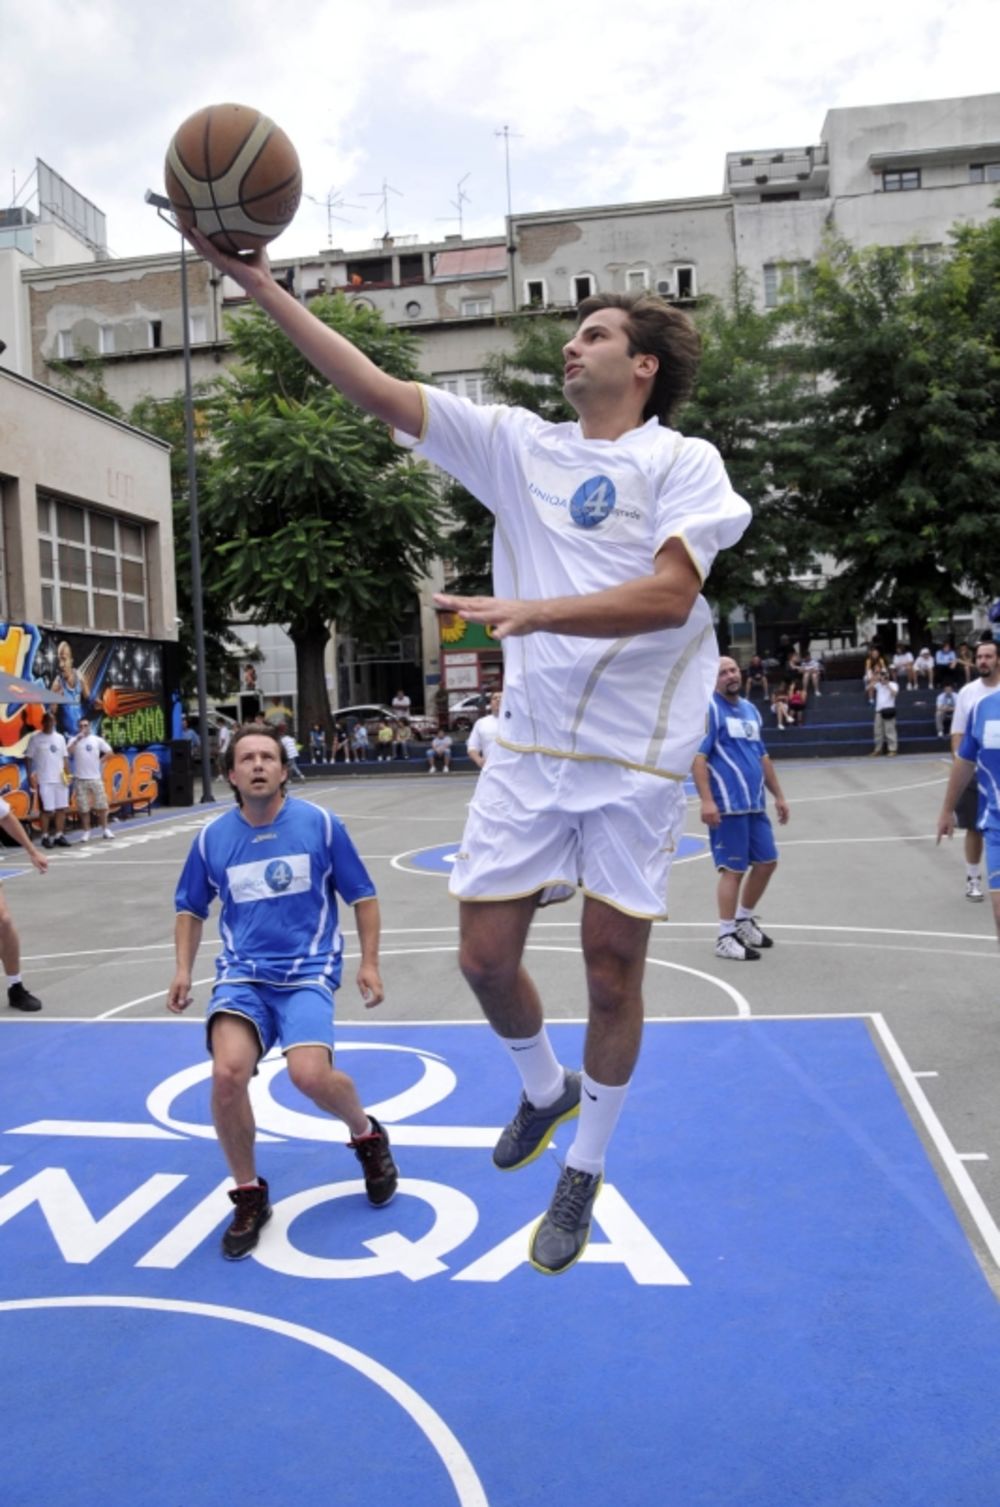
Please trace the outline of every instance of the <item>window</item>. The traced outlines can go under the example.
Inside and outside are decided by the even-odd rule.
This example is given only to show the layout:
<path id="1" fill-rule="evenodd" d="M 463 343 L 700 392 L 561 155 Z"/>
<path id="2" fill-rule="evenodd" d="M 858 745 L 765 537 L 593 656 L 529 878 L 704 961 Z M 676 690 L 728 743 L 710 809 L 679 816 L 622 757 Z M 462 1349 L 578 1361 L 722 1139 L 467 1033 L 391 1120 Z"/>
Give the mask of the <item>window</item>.
<path id="1" fill-rule="evenodd" d="M 1000 182 L 1000 162 L 986 162 L 988 163 L 970 164 L 969 169 L 969 183 Z"/>
<path id="2" fill-rule="evenodd" d="M 98 327 L 98 353 L 103 355 L 113 353 L 115 349 L 115 334 L 113 325 L 104 324 Z"/>
<path id="3" fill-rule="evenodd" d="M 571 303 L 576 306 L 597 292 L 596 280 L 590 273 L 583 273 L 573 277 L 571 281 Z"/>
<path id="4" fill-rule="evenodd" d="M 697 290 L 696 267 L 688 265 L 675 267 L 676 295 L 677 300 L 692 299 L 696 297 Z"/>
<path id="5" fill-rule="evenodd" d="M 42 618 L 65 628 L 92 628 L 102 632 L 147 632 L 145 536 L 144 525 L 39 493 L 38 500 L 39 561 L 42 591 Z"/>
<path id="6" fill-rule="evenodd" d="M 641 292 L 649 289 L 649 272 L 647 268 L 635 268 L 626 270 L 625 277 L 625 287 L 627 292 Z"/>
<path id="7" fill-rule="evenodd" d="M 796 298 L 803 291 L 804 280 L 809 264 L 806 262 L 764 263 L 763 272 L 765 307 L 772 308 Z"/>
<path id="8" fill-rule="evenodd" d="M 72 330 L 61 330 L 56 333 L 55 348 L 55 353 L 58 359 L 71 359 L 76 355 L 74 336 Z"/>
<path id="9" fill-rule="evenodd" d="M 548 302 L 546 286 L 544 279 L 526 280 L 524 284 L 524 304 L 529 307 L 545 307 Z"/>
<path id="10" fill-rule="evenodd" d="M 894 192 L 921 189 L 921 169 L 902 169 L 891 171 L 884 171 L 882 175 L 882 187 L 885 192 Z"/>
<path id="11" fill-rule="evenodd" d="M 460 300 L 460 314 L 465 317 L 486 316 L 492 314 L 493 310 L 492 296 L 465 298 Z"/>
<path id="12" fill-rule="evenodd" d="M 162 348 L 162 321 L 158 320 L 149 320 L 147 328 L 147 348 L 152 349 L 158 349 Z"/>
<path id="13" fill-rule="evenodd" d="M 476 404 L 484 404 L 492 401 L 484 372 L 461 372 L 442 375 L 435 378 L 437 385 L 444 390 L 469 399 Z"/>
<path id="14" fill-rule="evenodd" d="M 189 319 L 189 340 L 192 344 L 208 342 L 208 320 L 205 314 L 190 314 Z"/>

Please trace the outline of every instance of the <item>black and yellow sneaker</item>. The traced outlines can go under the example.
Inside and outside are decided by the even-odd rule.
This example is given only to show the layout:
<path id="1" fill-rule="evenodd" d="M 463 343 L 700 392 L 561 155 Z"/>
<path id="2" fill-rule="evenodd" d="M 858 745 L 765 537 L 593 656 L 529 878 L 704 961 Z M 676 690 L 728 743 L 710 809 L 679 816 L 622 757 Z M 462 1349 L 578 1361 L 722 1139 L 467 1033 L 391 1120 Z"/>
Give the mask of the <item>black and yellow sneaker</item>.
<path id="1" fill-rule="evenodd" d="M 563 1092 L 553 1104 L 540 1108 L 534 1105 L 522 1094 L 516 1114 L 502 1132 L 493 1152 L 493 1164 L 501 1170 L 515 1170 L 527 1165 L 538 1157 L 548 1144 L 557 1128 L 579 1114 L 581 1087 L 581 1074 L 568 1069 L 565 1073 Z"/>
<path id="2" fill-rule="evenodd" d="M 234 1217 L 222 1236 L 222 1253 L 228 1260 L 238 1260 L 248 1256 L 259 1241 L 260 1231 L 270 1218 L 272 1213 L 267 1182 L 261 1178 L 257 1186 L 239 1187 L 229 1190 L 228 1195 L 235 1207 Z"/>
<path id="3" fill-rule="evenodd" d="M 583 1253 L 589 1239 L 593 1205 L 602 1185 L 603 1177 L 601 1173 L 592 1174 L 566 1165 L 562 1172 L 548 1210 L 534 1230 L 529 1243 L 529 1259 L 535 1268 L 545 1274 L 560 1274 L 576 1262 Z"/>
<path id="4" fill-rule="evenodd" d="M 389 1203 L 394 1196 L 398 1186 L 398 1171 L 390 1150 L 388 1133 L 373 1116 L 369 1116 L 372 1129 L 368 1134 L 348 1141 L 348 1145 L 354 1152 L 362 1168 L 368 1200 L 374 1207 L 381 1207 Z"/>

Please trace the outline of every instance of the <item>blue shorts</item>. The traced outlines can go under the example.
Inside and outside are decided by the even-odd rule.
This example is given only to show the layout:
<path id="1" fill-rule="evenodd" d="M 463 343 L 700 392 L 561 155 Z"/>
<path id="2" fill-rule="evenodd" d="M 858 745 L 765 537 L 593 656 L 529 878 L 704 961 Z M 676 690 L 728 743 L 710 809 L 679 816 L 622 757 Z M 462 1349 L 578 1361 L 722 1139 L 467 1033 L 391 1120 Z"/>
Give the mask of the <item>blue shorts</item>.
<path id="1" fill-rule="evenodd" d="M 300 1045 L 321 1045 L 333 1052 L 334 998 L 329 988 L 317 982 L 291 986 L 285 986 L 246 982 L 218 982 L 213 989 L 206 1016 L 206 1033 L 208 1049 L 211 1054 L 212 1021 L 219 1015 L 234 1015 L 246 1019 L 253 1028 L 260 1042 L 260 1056 L 265 1055 L 278 1040 L 283 1052 Z"/>
<path id="2" fill-rule="evenodd" d="M 764 811 L 731 815 L 723 815 L 718 826 L 709 829 L 710 845 L 716 868 L 743 874 L 751 865 L 777 862 L 778 853 L 770 820 Z"/>
<path id="3" fill-rule="evenodd" d="M 988 829 L 984 833 L 984 853 L 986 865 L 987 887 L 992 892 L 1000 891 L 1000 832 Z"/>

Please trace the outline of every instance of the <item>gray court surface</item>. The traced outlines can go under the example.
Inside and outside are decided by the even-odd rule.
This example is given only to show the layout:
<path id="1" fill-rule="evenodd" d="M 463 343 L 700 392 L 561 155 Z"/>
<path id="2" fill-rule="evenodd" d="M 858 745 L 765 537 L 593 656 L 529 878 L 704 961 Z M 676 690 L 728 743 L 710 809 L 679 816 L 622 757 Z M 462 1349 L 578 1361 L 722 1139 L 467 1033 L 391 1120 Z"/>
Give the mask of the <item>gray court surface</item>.
<path id="1" fill-rule="evenodd" d="M 944 758 L 925 757 L 782 763 L 779 773 L 793 812 L 790 825 L 779 834 L 781 861 L 760 914 L 777 945 L 756 964 L 725 963 L 713 957 L 715 879 L 707 849 L 677 861 L 671 879 L 671 921 L 654 926 L 646 990 L 648 1017 L 672 1019 L 862 1015 L 994 1290 L 1000 1293 L 1000 1116 L 995 1095 L 1000 1066 L 1000 959 L 989 904 L 966 901 L 961 836 L 938 849 L 933 835 L 948 768 Z M 26 868 L 18 851 L 5 850 L 3 872 L 8 900 L 21 932 L 25 981 L 46 1005 L 37 1027 L 58 1019 L 166 1019 L 162 1001 L 172 973 L 173 889 L 184 855 L 202 823 L 229 802 L 218 783 L 219 805 L 161 811 L 118 827 L 118 839 L 55 852 L 44 879 Z M 418 774 L 395 778 L 318 781 L 294 792 L 343 816 L 377 884 L 383 912 L 383 974 L 388 990 L 378 1023 L 477 1020 L 479 1012 L 456 967 L 457 911 L 442 874 L 420 867 L 422 851 L 458 843 L 474 777 Z M 542 911 L 532 931 L 528 959 L 552 1020 L 580 1020 L 586 1011 L 578 941 L 578 902 Z M 205 1008 L 215 951 L 215 928 L 210 922 L 196 973 L 196 1014 Z M 341 1021 L 372 1020 L 359 1001 L 349 960 L 337 1008 Z M 704 838 L 693 797 L 686 832 Z"/>

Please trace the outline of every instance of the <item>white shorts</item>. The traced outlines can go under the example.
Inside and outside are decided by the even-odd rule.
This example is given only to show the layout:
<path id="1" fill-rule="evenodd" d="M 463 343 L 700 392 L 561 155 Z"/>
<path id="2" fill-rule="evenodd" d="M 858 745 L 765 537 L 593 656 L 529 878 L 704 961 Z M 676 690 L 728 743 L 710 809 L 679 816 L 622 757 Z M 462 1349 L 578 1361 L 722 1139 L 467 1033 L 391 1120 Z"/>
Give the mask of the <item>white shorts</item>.
<path id="1" fill-rule="evenodd" d="M 69 803 L 69 789 L 63 782 L 57 783 L 39 783 L 39 799 L 42 810 L 46 812 L 53 812 L 67 808 Z"/>
<path id="2" fill-rule="evenodd" d="M 683 783 L 601 761 L 580 761 L 514 752 L 495 743 L 477 784 L 449 887 L 453 896 L 468 901 L 499 901 L 542 893 L 541 904 L 569 899 L 578 890 L 638 918 L 665 919 L 669 870 L 684 827 L 686 803 Z"/>

